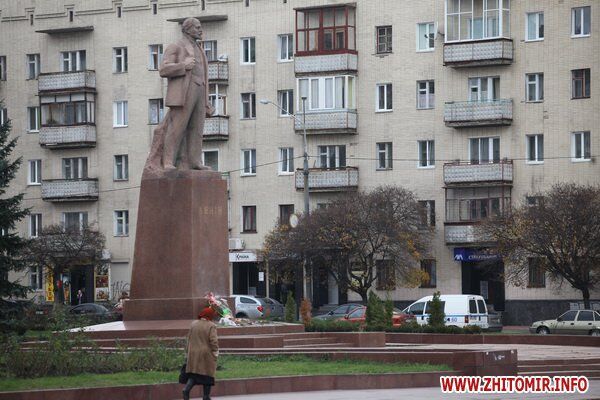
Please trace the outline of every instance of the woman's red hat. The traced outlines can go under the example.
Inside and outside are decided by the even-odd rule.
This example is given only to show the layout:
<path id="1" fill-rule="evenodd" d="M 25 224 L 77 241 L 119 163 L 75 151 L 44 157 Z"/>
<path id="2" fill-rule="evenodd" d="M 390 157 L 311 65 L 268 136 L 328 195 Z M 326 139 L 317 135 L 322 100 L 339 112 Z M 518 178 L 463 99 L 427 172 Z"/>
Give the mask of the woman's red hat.
<path id="1" fill-rule="evenodd" d="M 213 321 L 217 315 L 215 311 L 210 307 L 206 307 L 198 314 L 198 318 L 200 319 L 202 318 Z"/>

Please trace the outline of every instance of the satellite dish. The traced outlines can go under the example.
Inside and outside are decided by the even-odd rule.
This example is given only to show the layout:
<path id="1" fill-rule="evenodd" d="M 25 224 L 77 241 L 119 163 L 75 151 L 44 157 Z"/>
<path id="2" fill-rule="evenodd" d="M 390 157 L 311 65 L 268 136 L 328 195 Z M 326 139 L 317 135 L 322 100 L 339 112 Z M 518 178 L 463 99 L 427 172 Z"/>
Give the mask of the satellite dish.
<path id="1" fill-rule="evenodd" d="M 295 214 L 291 214 L 289 218 L 289 223 L 292 228 L 296 228 L 298 226 L 299 220 L 298 216 Z"/>

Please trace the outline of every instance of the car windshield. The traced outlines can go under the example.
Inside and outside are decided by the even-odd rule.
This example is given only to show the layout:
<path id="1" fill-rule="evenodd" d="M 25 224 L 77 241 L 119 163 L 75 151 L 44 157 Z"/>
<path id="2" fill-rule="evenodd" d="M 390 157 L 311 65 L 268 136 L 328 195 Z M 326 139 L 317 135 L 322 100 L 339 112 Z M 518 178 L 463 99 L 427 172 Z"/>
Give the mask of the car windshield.
<path id="1" fill-rule="evenodd" d="M 567 312 L 566 312 L 559 317 L 562 321 L 574 321 L 577 314 L 577 311 L 569 311 Z"/>
<path id="2" fill-rule="evenodd" d="M 349 318 L 362 318 L 365 314 L 366 308 L 361 308 L 355 310 L 349 314 Z"/>

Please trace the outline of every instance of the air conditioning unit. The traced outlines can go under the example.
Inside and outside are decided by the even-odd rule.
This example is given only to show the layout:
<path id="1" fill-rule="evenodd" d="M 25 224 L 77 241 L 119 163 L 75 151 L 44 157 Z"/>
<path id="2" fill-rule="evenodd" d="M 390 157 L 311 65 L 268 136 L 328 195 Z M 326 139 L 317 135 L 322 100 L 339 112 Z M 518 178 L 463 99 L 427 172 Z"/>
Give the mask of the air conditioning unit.
<path id="1" fill-rule="evenodd" d="M 245 243 L 243 239 L 236 238 L 233 238 L 229 239 L 229 250 L 243 250 L 245 247 Z"/>

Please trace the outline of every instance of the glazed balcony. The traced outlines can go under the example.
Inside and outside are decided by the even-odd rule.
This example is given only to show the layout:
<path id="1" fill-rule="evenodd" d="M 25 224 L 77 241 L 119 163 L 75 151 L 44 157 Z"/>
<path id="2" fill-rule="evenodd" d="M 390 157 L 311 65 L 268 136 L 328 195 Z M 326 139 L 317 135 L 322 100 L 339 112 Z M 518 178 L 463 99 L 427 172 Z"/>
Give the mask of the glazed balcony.
<path id="1" fill-rule="evenodd" d="M 208 62 L 208 78 L 211 83 L 227 83 L 229 76 L 229 70 L 227 61 L 221 61 L 216 60 Z"/>
<path id="2" fill-rule="evenodd" d="M 493 241 L 489 236 L 480 231 L 477 224 L 461 224 L 459 225 L 445 225 L 445 241 L 447 245 L 458 245 L 481 244 L 489 243 Z"/>
<path id="3" fill-rule="evenodd" d="M 307 112 L 305 119 L 303 113 L 296 114 L 298 119 L 295 119 L 295 129 L 297 133 L 303 133 L 304 123 L 306 126 L 307 134 L 357 134 L 357 115 L 356 110 L 325 110 L 327 111 Z"/>
<path id="4" fill-rule="evenodd" d="M 228 140 L 229 136 L 229 116 L 214 116 L 205 119 L 203 138 L 205 141 L 212 140 Z"/>
<path id="5" fill-rule="evenodd" d="M 52 127 L 46 126 L 41 126 L 39 133 L 39 142 L 42 147 L 53 149 L 78 148 L 93 147 L 96 145 L 96 127 L 93 125 L 75 125 L 71 126 L 56 126 Z"/>
<path id="6" fill-rule="evenodd" d="M 345 168 L 333 169 L 315 168 L 309 169 L 309 190 L 312 192 L 327 192 L 348 191 L 357 190 L 359 173 L 358 168 L 354 167 L 343 167 Z M 295 175 L 295 184 L 296 190 L 304 190 L 304 175 L 302 169 L 297 169 Z"/>
<path id="7" fill-rule="evenodd" d="M 513 106 L 512 99 L 499 99 L 501 100 L 481 101 L 449 102 L 445 103 L 444 116 L 444 120 L 446 125 L 451 127 L 458 128 L 488 126 L 500 126 L 511 125 L 513 117 L 512 112 Z"/>
<path id="8" fill-rule="evenodd" d="M 296 75 L 339 72 L 356 72 L 358 69 L 358 55 L 354 52 L 342 52 L 344 53 L 328 54 L 304 55 L 300 56 L 296 54 L 295 61 L 295 71 Z"/>
<path id="9" fill-rule="evenodd" d="M 38 85 L 38 90 L 40 93 L 63 92 L 86 90 L 90 90 L 95 91 L 96 83 L 95 71 L 89 70 L 83 71 L 67 72 L 45 73 L 39 74 Z"/>
<path id="10" fill-rule="evenodd" d="M 98 179 L 88 178 L 82 179 L 64 179 L 46 180 L 42 181 L 41 190 L 43 201 L 56 202 L 92 201 L 98 201 L 99 192 Z"/>
<path id="11" fill-rule="evenodd" d="M 512 160 L 505 160 L 498 163 L 483 163 L 479 164 L 465 163 L 448 163 L 444 165 L 444 181 L 446 185 L 465 184 L 475 184 L 480 183 L 484 184 L 495 183 L 501 183 L 512 184 L 513 178 L 513 164 Z"/>
<path id="12" fill-rule="evenodd" d="M 444 64 L 453 67 L 476 67 L 480 66 L 510 64 L 513 62 L 513 39 L 499 38 L 492 39 L 445 43 L 444 46 Z"/>

